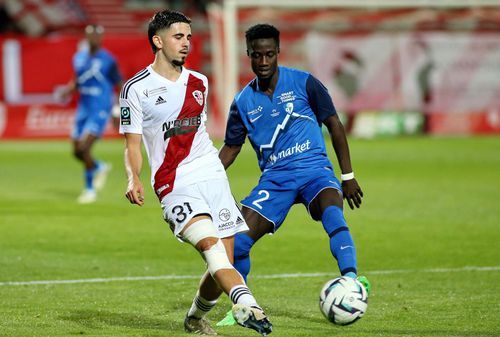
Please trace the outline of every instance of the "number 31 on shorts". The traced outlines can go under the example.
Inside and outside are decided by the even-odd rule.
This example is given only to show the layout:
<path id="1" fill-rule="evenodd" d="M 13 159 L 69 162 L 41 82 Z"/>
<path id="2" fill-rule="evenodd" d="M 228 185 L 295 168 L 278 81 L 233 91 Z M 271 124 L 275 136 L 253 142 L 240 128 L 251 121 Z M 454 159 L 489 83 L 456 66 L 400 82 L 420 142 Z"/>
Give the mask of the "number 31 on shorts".
<path id="1" fill-rule="evenodd" d="M 262 197 L 257 199 L 252 202 L 253 205 L 262 210 L 264 208 L 259 204 L 262 202 L 268 199 L 269 199 L 270 193 L 266 190 L 259 190 L 257 194 Z"/>

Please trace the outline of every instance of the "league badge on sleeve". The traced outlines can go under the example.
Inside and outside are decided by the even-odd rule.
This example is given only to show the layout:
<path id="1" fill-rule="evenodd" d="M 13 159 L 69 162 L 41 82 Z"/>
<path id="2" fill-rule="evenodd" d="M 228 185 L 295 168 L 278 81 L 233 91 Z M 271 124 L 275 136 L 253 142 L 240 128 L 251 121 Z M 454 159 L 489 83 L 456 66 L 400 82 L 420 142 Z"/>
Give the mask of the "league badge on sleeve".
<path id="1" fill-rule="evenodd" d="M 131 124 L 130 107 L 121 107 L 120 112 L 120 124 L 123 125 L 129 125 Z"/>

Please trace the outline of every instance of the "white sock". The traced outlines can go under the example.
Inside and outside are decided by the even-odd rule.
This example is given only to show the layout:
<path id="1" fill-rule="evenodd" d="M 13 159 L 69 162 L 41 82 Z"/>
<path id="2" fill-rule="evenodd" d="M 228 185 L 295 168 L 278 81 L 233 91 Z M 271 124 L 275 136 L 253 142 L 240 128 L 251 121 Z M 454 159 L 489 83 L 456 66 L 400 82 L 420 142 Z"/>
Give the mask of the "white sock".
<path id="1" fill-rule="evenodd" d="M 229 296 L 233 304 L 242 304 L 251 307 L 255 307 L 260 308 L 251 292 L 247 286 L 243 285 L 238 285 L 233 287 L 230 291 Z"/>
<path id="2" fill-rule="evenodd" d="M 203 317 L 214 307 L 217 302 L 217 300 L 211 301 L 209 301 L 203 298 L 199 295 L 199 290 L 194 298 L 192 305 L 187 314 L 187 316 L 192 317 L 198 318 L 198 319 Z"/>

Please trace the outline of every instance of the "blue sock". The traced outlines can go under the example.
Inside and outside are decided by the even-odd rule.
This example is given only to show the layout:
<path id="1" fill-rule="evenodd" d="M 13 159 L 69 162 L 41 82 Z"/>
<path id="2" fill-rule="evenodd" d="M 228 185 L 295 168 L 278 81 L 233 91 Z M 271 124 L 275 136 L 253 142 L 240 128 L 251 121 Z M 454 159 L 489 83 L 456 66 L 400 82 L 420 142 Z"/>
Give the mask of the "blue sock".
<path id="1" fill-rule="evenodd" d="M 330 248 L 332 255 L 336 258 L 341 275 L 345 275 L 356 278 L 357 270 L 356 252 L 353 240 L 344 217 L 342 209 L 336 206 L 329 206 L 323 211 L 322 220 L 323 226 L 330 238 Z"/>
<path id="2" fill-rule="evenodd" d="M 95 167 L 94 169 L 91 169 L 85 170 L 84 177 L 85 175 L 85 188 L 89 190 L 92 190 L 93 188 L 93 180 L 95 171 Z"/>
<path id="3" fill-rule="evenodd" d="M 249 254 L 251 249 L 255 242 L 253 239 L 246 234 L 242 233 L 235 234 L 234 251 L 234 266 L 237 271 L 241 274 L 246 283 L 247 277 L 250 271 L 250 258 Z"/>

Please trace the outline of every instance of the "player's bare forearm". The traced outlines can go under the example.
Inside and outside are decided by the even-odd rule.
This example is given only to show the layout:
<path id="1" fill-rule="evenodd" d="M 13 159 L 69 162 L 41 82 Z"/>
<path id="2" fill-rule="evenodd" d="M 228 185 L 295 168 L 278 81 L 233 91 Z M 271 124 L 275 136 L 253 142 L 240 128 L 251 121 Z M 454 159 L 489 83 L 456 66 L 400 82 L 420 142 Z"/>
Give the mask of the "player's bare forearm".
<path id="1" fill-rule="evenodd" d="M 346 134 L 344 128 L 337 115 L 328 118 L 324 122 L 327 127 L 330 134 L 331 139 L 341 171 L 344 174 L 352 172 L 352 168 L 349 149 Z"/>
<path id="2" fill-rule="evenodd" d="M 142 206 L 144 202 L 144 193 L 143 186 L 140 180 L 140 174 L 142 166 L 141 137 L 141 135 L 135 134 L 127 134 L 124 135 L 126 140 L 125 155 L 125 167 L 128 179 L 128 184 L 127 191 L 125 196 L 132 204 L 136 204 Z"/>
<path id="3" fill-rule="evenodd" d="M 333 145 L 342 174 L 352 173 L 353 171 L 351 163 L 349 148 L 346 135 L 344 128 L 337 115 L 330 117 L 326 120 L 324 122 L 328 129 L 331 137 L 332 145 Z M 360 207 L 362 201 L 363 193 L 355 177 L 347 180 L 342 180 L 342 185 L 343 195 L 351 209 L 358 208 Z"/>
<path id="4" fill-rule="evenodd" d="M 242 146 L 240 145 L 230 145 L 224 144 L 220 150 L 219 153 L 219 157 L 223 165 L 226 170 L 234 161 L 238 155 L 241 150 Z"/>

